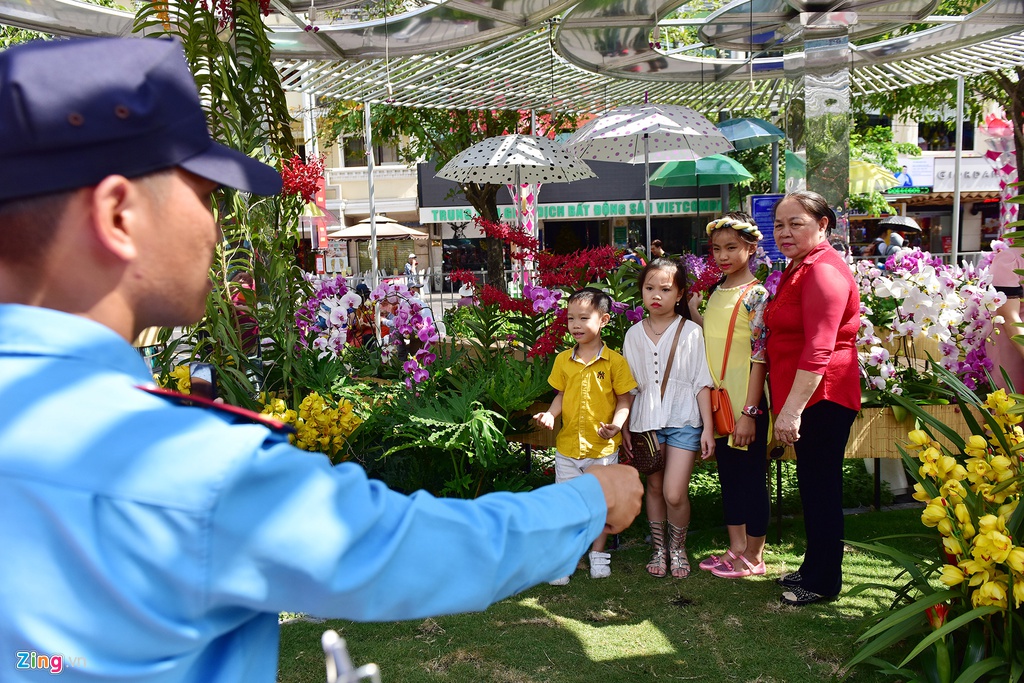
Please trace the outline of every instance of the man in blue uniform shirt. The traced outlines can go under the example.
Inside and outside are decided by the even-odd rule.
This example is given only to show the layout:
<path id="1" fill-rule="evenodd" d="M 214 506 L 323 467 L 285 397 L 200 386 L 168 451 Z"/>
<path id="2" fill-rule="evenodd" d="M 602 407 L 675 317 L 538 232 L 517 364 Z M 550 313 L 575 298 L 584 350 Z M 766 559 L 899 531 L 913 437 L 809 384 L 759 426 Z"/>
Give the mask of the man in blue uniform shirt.
<path id="1" fill-rule="evenodd" d="M 62 663 L 64 679 L 155 681 L 275 681 L 279 610 L 292 610 L 359 620 L 393 620 L 484 608 L 496 600 L 571 571 L 597 534 L 626 528 L 640 509 L 641 486 L 634 470 L 620 466 L 593 469 L 573 482 L 524 494 L 493 494 L 474 501 L 438 500 L 422 493 L 404 497 L 365 477 L 363 470 L 295 450 L 279 432 L 221 411 L 186 407 L 138 388 L 151 381 L 146 365 L 128 342 L 146 327 L 184 325 L 200 319 L 211 284 L 207 274 L 220 233 L 211 212 L 211 193 L 221 184 L 264 196 L 280 190 L 277 171 L 210 140 L 191 75 L 176 43 L 150 39 L 94 39 L 24 45 L 0 53 L 0 415 L 0 650 L 26 670 L 45 656 Z"/>

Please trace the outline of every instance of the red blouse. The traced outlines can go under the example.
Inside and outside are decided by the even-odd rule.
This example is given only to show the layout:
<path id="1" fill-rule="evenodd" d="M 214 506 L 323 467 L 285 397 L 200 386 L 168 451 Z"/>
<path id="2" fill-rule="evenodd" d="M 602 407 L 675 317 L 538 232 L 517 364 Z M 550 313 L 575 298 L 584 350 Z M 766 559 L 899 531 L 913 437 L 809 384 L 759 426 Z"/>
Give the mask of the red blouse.
<path id="1" fill-rule="evenodd" d="M 775 295 L 766 308 L 768 374 L 773 413 L 779 414 L 793 385 L 797 369 L 824 375 L 807 406 L 825 399 L 855 410 L 860 410 L 860 375 L 856 342 L 860 321 L 860 304 L 859 293 L 848 265 L 828 241 L 824 240 L 810 251 L 798 265 L 790 264 L 784 272 Z"/>

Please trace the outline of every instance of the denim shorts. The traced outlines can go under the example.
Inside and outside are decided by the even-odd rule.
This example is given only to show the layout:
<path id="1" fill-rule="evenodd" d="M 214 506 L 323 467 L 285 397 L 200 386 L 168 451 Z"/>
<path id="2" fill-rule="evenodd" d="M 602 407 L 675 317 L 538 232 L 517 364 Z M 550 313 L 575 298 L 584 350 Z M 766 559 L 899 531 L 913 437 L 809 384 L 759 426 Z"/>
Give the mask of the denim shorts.
<path id="1" fill-rule="evenodd" d="M 683 427 L 668 427 L 658 430 L 658 441 L 663 444 L 666 443 L 671 447 L 679 448 L 685 450 L 697 452 L 701 452 L 701 437 L 702 431 L 699 427 L 685 426 Z"/>

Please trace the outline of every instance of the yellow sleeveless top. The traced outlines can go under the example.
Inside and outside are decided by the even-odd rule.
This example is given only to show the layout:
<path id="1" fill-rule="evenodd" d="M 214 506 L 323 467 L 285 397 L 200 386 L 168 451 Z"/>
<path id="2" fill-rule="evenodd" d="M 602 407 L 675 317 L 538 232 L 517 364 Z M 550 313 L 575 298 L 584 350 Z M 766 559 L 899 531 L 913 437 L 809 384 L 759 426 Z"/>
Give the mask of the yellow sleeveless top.
<path id="1" fill-rule="evenodd" d="M 717 387 L 724 386 L 720 376 L 730 320 L 739 297 L 748 288 L 746 284 L 732 288 L 717 287 L 709 299 L 704 314 L 703 330 L 706 354 L 710 371 Z M 740 304 L 726 368 L 724 385 L 729 395 L 733 407 L 734 419 L 738 421 L 746 400 L 751 359 L 752 337 L 750 327 L 750 315 L 746 307 Z M 728 445 L 735 447 L 730 436 Z"/>

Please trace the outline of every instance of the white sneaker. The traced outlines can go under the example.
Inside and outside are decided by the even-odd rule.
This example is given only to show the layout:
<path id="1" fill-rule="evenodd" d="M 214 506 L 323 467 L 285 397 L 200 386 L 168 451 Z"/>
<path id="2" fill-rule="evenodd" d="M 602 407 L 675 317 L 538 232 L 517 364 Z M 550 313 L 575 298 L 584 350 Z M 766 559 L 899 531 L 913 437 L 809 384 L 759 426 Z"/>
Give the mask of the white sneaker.
<path id="1" fill-rule="evenodd" d="M 562 586 L 567 585 L 570 581 L 570 576 L 566 576 L 547 582 L 553 586 Z"/>
<path id="2" fill-rule="evenodd" d="M 589 551 L 590 572 L 591 578 L 596 579 L 609 577 L 611 573 L 610 562 L 610 554 L 605 552 L 595 551 Z"/>

